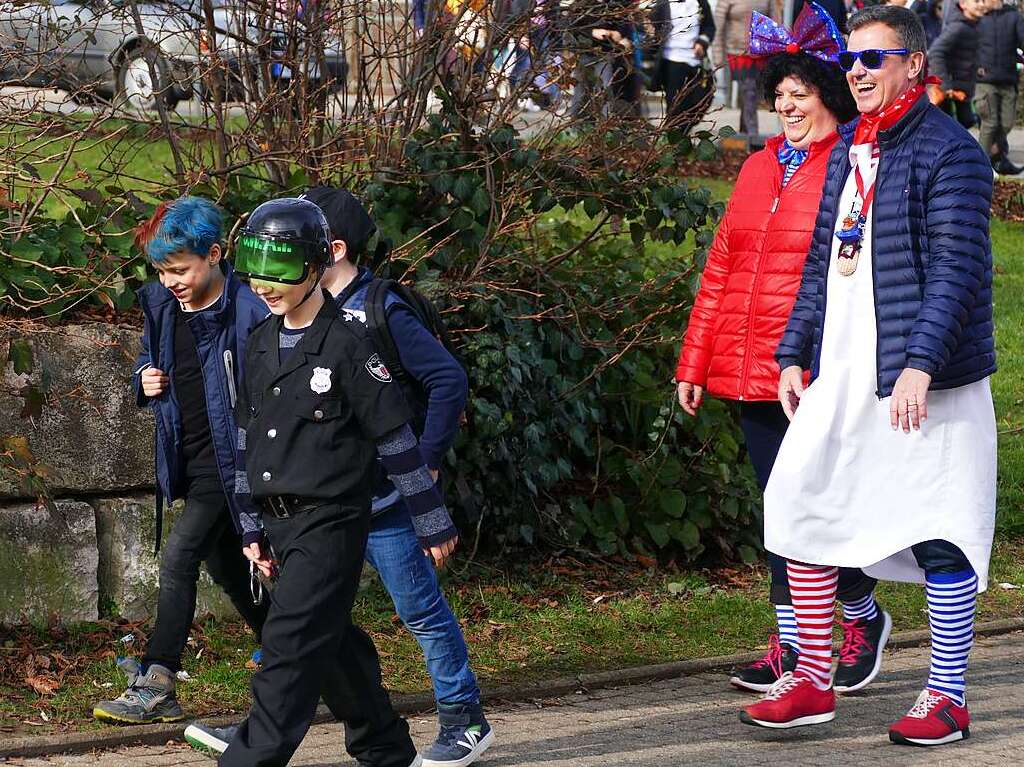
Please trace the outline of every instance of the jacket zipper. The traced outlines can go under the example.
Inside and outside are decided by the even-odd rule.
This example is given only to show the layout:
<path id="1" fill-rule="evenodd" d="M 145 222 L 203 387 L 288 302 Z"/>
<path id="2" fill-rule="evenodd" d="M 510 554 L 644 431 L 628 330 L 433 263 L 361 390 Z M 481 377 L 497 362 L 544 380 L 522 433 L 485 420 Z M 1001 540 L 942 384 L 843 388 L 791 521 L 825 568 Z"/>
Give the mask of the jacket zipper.
<path id="1" fill-rule="evenodd" d="M 230 349 L 226 349 L 223 354 L 224 366 L 227 378 L 227 386 L 231 408 L 235 407 L 237 396 L 235 381 L 233 373 L 233 357 Z"/>
<path id="2" fill-rule="evenodd" d="M 749 351 L 753 333 L 754 316 L 760 284 L 758 277 L 763 251 L 763 246 L 758 254 L 754 272 L 755 277 L 748 310 L 747 336 L 744 351 L 743 368 L 738 397 L 739 401 L 745 401 L 744 393 L 749 377 Z M 780 204 L 782 189 L 782 180 L 784 172 L 781 164 L 776 163 L 779 169 L 778 182 L 779 186 L 770 209 L 769 220 L 766 224 L 766 241 L 770 227 L 770 219 L 776 212 Z"/>
<path id="3" fill-rule="evenodd" d="M 876 348 L 875 352 L 876 368 L 876 395 L 880 401 L 882 397 L 882 371 L 880 355 L 880 342 L 879 338 L 880 320 L 878 312 L 878 298 L 876 266 L 875 234 L 872 220 L 871 243 L 871 262 L 873 307 L 876 327 Z M 880 184 L 882 177 L 881 171 L 882 167 L 882 158 L 881 147 L 879 147 L 879 157 L 875 172 L 875 185 Z"/>

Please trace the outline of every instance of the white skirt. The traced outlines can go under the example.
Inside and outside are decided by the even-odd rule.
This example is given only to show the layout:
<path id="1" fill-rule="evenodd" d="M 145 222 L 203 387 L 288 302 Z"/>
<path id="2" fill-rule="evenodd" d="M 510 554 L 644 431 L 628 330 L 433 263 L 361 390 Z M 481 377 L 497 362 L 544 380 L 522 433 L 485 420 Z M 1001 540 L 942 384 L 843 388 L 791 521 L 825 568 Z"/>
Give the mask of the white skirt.
<path id="1" fill-rule="evenodd" d="M 821 565 L 858 567 L 879 579 L 924 582 L 924 574 L 909 549 L 912 545 L 931 539 L 947 540 L 962 549 L 977 574 L 980 592 L 986 588 L 994 527 L 996 487 L 996 424 L 988 378 L 956 389 L 928 392 L 928 419 L 910 435 L 890 427 L 889 398 L 877 399 L 875 314 L 872 284 L 869 220 L 857 269 L 853 276 L 841 276 L 836 269 L 838 242 L 834 241 L 827 285 L 826 313 L 819 376 L 805 392 L 783 442 L 764 496 L 765 549 L 792 560 Z M 855 189 L 852 174 L 842 197 L 840 211 L 848 211 Z"/>

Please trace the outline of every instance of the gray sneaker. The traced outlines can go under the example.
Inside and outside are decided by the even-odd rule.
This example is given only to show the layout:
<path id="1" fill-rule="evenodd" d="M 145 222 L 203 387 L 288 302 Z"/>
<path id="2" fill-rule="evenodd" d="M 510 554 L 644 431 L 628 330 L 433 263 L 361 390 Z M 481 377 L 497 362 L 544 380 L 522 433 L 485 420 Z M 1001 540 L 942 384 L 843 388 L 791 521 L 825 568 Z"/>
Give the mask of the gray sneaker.
<path id="1" fill-rule="evenodd" d="M 151 665 L 144 676 L 137 658 L 120 658 L 116 664 L 128 677 L 129 685 L 118 699 L 95 703 L 92 714 L 97 720 L 125 724 L 176 722 L 186 718 L 177 700 L 175 692 L 175 675 L 167 668 L 158 664 Z"/>
<path id="2" fill-rule="evenodd" d="M 201 752 L 218 756 L 224 753 L 238 732 L 240 725 L 232 725 L 222 728 L 215 728 L 197 721 L 189 725 L 184 732 L 184 736 L 189 745 Z"/>

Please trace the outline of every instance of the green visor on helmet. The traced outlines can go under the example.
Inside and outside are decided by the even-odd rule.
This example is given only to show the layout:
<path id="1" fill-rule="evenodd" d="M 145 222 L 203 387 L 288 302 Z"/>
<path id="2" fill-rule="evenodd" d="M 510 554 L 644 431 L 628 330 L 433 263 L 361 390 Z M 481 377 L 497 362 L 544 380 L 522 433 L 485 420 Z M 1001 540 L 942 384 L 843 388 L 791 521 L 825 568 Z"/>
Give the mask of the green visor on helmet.
<path id="1" fill-rule="evenodd" d="M 288 284 L 299 284 L 305 281 L 309 273 L 310 262 L 316 261 L 312 246 L 307 242 L 288 239 L 278 239 L 270 237 L 243 233 L 237 239 L 234 251 L 234 268 L 240 278 Z"/>

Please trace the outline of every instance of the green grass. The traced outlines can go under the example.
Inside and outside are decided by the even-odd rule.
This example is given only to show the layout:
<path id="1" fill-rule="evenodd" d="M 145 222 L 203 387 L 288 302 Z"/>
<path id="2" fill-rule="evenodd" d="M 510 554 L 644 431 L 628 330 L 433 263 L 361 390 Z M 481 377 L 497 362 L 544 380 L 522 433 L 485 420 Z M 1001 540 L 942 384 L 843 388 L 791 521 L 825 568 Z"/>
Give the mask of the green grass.
<path id="1" fill-rule="evenodd" d="M 1024 535 L 1024 224 L 994 221 L 992 227 L 993 256 L 995 266 L 994 291 L 997 356 L 998 371 L 992 379 L 999 435 L 999 472 L 997 524 L 1000 533 L 1017 536 Z"/>
<path id="2" fill-rule="evenodd" d="M 551 677 L 759 649 L 773 628 L 774 616 L 767 599 L 767 574 L 764 567 L 669 573 L 638 569 L 636 565 L 556 560 L 523 564 L 504 572 L 473 565 L 471 574 L 445 577 L 445 590 L 466 634 L 473 667 L 485 687 L 527 683 Z M 124 680 L 114 666 L 114 656 L 125 651 L 117 640 L 130 630 L 144 627 L 109 624 L 85 624 L 69 629 L 24 629 L 0 638 L 0 733 L 36 734 L 66 729 L 88 729 L 102 727 L 90 719 L 94 700 L 118 696 Z M 192 679 L 178 687 L 182 704 L 192 716 L 243 712 L 247 708 L 250 672 L 244 666 L 256 644 L 246 629 L 236 622 L 207 619 L 193 632 L 184 664 Z M 386 685 L 395 692 L 418 692 L 430 689 L 419 647 L 393 614 L 389 598 L 376 582 L 358 597 L 354 620 L 370 633 L 379 651 Z M 1024 589 L 1005 590 L 997 584 L 1004 582 L 1024 586 L 1024 542 L 998 542 L 994 551 L 990 589 L 980 598 L 980 620 L 1020 616 L 1024 610 Z M 883 583 L 878 587 L 879 600 L 893 616 L 897 631 L 926 627 L 923 589 L 918 585 Z M 67 666 L 60 689 L 52 696 L 37 696 L 21 680 L 26 656 L 49 659 L 53 670 Z M 51 721 L 44 723 L 39 712 L 45 712 Z"/>

